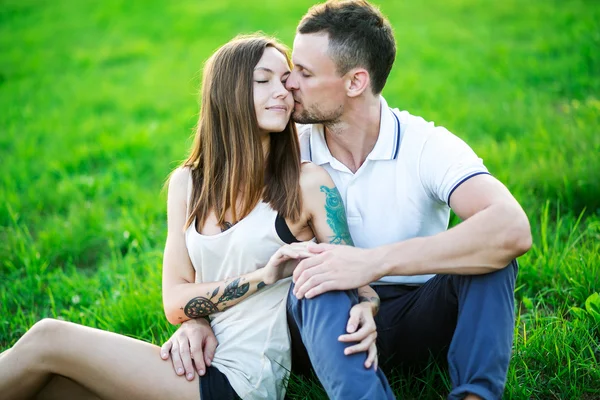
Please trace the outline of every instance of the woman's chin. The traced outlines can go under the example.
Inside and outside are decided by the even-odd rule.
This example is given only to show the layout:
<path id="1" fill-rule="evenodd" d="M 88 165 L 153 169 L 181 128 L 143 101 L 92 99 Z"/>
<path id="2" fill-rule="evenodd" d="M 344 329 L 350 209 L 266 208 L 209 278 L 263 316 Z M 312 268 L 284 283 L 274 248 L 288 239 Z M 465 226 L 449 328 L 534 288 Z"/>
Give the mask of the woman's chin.
<path id="1" fill-rule="evenodd" d="M 287 121 L 285 125 L 279 124 L 273 124 L 268 126 L 262 127 L 260 128 L 264 131 L 272 133 L 279 133 L 285 130 L 285 129 L 287 125 Z"/>

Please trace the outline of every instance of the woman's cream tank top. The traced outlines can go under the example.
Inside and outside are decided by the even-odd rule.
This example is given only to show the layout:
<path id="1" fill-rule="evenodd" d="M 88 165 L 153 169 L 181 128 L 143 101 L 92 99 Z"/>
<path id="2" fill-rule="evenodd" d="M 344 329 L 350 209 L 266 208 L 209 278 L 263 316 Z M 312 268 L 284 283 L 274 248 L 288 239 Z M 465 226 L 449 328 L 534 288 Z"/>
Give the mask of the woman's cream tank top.
<path id="1" fill-rule="evenodd" d="M 231 308 L 211 315 L 211 325 L 218 341 L 218 345 L 212 365 L 219 369 L 228 379 L 233 388 L 242 399 L 283 399 L 285 395 L 285 383 L 291 367 L 290 340 L 286 317 L 286 299 L 292 278 L 288 278 L 260 290 Z M 185 232 L 185 238 L 189 256 L 196 272 L 195 282 L 213 282 L 235 277 L 255 270 L 264 266 L 279 247 L 285 244 L 278 236 L 275 226 L 277 212 L 268 204 L 260 202 L 251 213 L 228 230 L 215 235 L 202 235 L 197 232 L 195 220 Z M 188 204 L 190 198 L 192 181 L 191 176 L 188 185 Z"/>

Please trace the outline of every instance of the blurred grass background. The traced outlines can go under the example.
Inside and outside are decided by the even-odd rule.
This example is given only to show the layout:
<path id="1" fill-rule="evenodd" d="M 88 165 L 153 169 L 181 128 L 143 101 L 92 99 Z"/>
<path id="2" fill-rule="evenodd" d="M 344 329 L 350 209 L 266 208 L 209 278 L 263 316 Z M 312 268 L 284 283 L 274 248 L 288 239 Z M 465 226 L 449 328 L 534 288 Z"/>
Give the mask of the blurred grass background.
<path id="1" fill-rule="evenodd" d="M 249 2 L 220 1 L 0 0 L 0 314 L 0 350 L 10 346 L 35 322 L 47 315 L 106 329 L 161 344 L 174 330 L 163 317 L 160 287 L 162 249 L 166 235 L 165 193 L 161 191 L 168 173 L 186 156 L 198 111 L 197 95 L 202 62 L 218 47 L 237 34 L 261 30 L 276 36 L 291 46 L 296 24 L 312 3 L 306 0 Z M 510 0 L 502 2 L 470 0 L 382 1 L 376 2 L 394 25 L 398 49 L 397 59 L 384 93 L 389 104 L 443 125 L 467 141 L 484 160 L 491 172 L 509 187 L 531 219 L 535 247 L 522 259 L 516 295 L 519 302 L 514 351 L 505 397 L 509 399 L 600 399 L 600 286 L 600 3 L 594 0 Z M 428 376 L 417 380 L 397 375 L 390 377 L 399 398 L 444 398 L 448 389 L 448 378 L 433 365 Z M 295 382 L 290 391 L 291 398 L 323 398 L 318 387 Z"/>

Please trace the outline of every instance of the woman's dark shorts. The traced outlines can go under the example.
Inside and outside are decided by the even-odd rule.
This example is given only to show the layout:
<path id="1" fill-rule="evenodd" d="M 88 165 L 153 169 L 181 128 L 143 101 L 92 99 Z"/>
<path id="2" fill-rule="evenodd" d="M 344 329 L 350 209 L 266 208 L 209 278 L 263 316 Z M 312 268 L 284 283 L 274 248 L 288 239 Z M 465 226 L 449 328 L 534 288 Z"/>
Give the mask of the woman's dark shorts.
<path id="1" fill-rule="evenodd" d="M 240 398 L 233 389 L 226 376 L 213 366 L 207 368 L 204 376 L 200 377 L 199 385 L 201 400 L 240 400 Z"/>

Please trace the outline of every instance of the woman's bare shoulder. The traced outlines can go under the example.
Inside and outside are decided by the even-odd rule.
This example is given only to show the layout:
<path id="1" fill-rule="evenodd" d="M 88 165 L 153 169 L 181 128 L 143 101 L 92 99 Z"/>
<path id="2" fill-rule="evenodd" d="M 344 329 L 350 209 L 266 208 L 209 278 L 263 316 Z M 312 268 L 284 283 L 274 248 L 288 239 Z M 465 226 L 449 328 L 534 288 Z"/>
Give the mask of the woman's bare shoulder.
<path id="1" fill-rule="evenodd" d="M 324 185 L 329 187 L 334 186 L 334 184 L 330 176 L 326 170 L 322 167 L 311 162 L 304 162 L 301 167 L 301 175 L 300 180 L 301 190 L 304 192 L 310 192 L 314 190 L 320 190 L 320 187 Z"/>
<path id="2" fill-rule="evenodd" d="M 191 167 L 179 167 L 173 171 L 169 177 L 169 183 L 168 188 L 171 195 L 175 194 L 184 196 L 187 192 L 189 182 L 191 174 Z"/>

